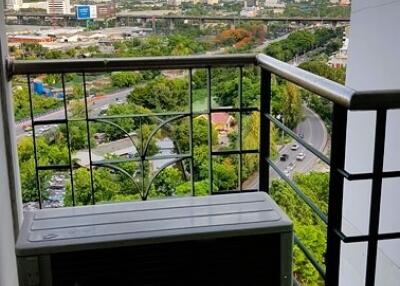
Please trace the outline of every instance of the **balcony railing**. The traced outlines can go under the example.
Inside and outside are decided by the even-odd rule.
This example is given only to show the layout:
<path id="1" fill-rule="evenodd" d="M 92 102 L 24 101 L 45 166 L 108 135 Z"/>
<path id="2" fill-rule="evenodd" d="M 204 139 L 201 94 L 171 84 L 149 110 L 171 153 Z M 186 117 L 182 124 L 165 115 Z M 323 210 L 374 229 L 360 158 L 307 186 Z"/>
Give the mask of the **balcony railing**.
<path id="1" fill-rule="evenodd" d="M 264 55 L 231 55 L 223 56 L 168 57 L 150 58 L 64 60 L 28 61 L 10 61 L 8 67 L 9 78 L 19 75 L 27 76 L 31 113 L 31 118 L 35 164 L 36 186 L 41 207 L 40 172 L 45 170 L 68 171 L 70 175 L 70 183 L 72 191 L 72 205 L 76 204 L 74 184 L 74 171 L 76 167 L 72 154 L 69 126 L 74 122 L 84 122 L 86 127 L 87 145 L 89 160 L 88 168 L 90 173 L 90 202 L 96 204 L 93 169 L 103 167 L 111 168 L 131 178 L 134 183 L 140 186 L 140 195 L 143 200 L 148 198 L 152 183 L 164 168 L 182 161 L 187 161 L 182 167 L 183 172 L 188 174 L 192 195 L 196 195 L 195 180 L 193 133 L 193 120 L 202 114 L 208 118 L 208 136 L 207 140 L 208 164 L 208 194 L 217 194 L 247 191 L 269 191 L 270 179 L 270 169 L 274 170 L 293 190 L 297 195 L 327 227 L 327 239 L 326 268 L 321 265 L 299 238 L 295 237 L 295 242 L 325 280 L 326 285 L 338 285 L 341 243 L 367 242 L 368 246 L 366 285 L 374 285 L 377 255 L 377 246 L 379 241 L 400 238 L 400 233 L 379 233 L 380 200 L 383 178 L 400 177 L 400 171 L 383 172 L 386 115 L 388 110 L 400 108 L 399 91 L 375 92 L 365 92 L 361 93 Z M 86 81 L 88 73 L 106 73 L 115 71 L 170 70 L 186 70 L 187 79 L 188 107 L 186 111 L 156 113 L 128 114 L 124 116 L 91 116 L 89 109 L 89 94 Z M 327 156 L 298 135 L 271 114 L 271 84 L 272 74 L 291 82 L 332 102 L 333 108 L 331 142 L 331 155 Z M 270 134 L 271 122 L 330 167 L 328 214 L 326 214 L 302 191 L 296 183 L 279 168 L 270 155 Z M 65 77 L 69 73 L 79 73 L 82 77 L 84 112 L 80 118 L 69 118 L 67 96 L 63 96 L 64 118 L 47 120 L 39 119 L 34 116 L 31 83 L 34 76 L 44 74 L 60 74 L 61 78 L 63 94 L 66 95 Z M 376 111 L 376 131 L 373 172 L 353 174 L 345 170 L 347 115 L 349 110 L 369 110 Z M 372 193 L 369 234 L 360 236 L 346 236 L 342 230 L 342 216 L 344 180 L 354 181 L 372 179 Z M 138 155 L 127 159 L 94 160 L 92 156 L 91 135 L 90 125 L 94 123 L 108 124 L 121 129 L 136 147 Z M 60 165 L 42 165 L 38 157 L 37 129 L 40 125 L 64 124 L 67 131 L 68 164 Z M 184 118 L 188 120 L 189 147 L 178 154 L 162 155 L 148 155 L 149 144 L 158 131 L 162 129 L 168 130 L 172 122 Z M 214 107 L 212 103 L 212 74 L 214 69 L 221 68 L 236 68 L 239 74 L 238 81 L 238 105 L 234 107 Z M 234 150 L 215 150 L 212 145 L 212 115 L 221 112 L 238 114 L 238 147 Z M 238 183 L 236 190 L 214 190 L 213 156 L 238 156 Z M 260 105 L 253 107 L 246 106 L 243 102 L 243 71 L 246 66 L 259 67 L 260 81 Z M 258 111 L 260 123 L 258 148 L 251 150 L 244 149 L 242 140 L 243 116 Z M 131 134 L 112 121 L 123 117 L 137 120 L 141 131 L 143 121 L 150 120 L 157 122 L 157 126 L 145 140 L 132 139 Z M 242 172 L 243 156 L 248 154 L 258 154 L 259 168 L 258 190 L 243 188 Z M 193 107 L 193 72 L 198 69 L 206 69 L 207 106 L 205 111 L 196 111 Z M 147 180 L 145 174 L 148 170 L 146 161 L 168 159 L 168 163 L 161 166 L 154 176 Z M 117 165 L 126 162 L 137 162 L 140 167 L 140 180 Z"/>

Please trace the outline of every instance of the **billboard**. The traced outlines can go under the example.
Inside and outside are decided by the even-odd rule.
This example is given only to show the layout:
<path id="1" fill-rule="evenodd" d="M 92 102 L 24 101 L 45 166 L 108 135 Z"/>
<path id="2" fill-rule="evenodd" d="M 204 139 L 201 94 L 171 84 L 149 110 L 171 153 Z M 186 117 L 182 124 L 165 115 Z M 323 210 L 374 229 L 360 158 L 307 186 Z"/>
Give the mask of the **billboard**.
<path id="1" fill-rule="evenodd" d="M 93 19 L 97 18 L 97 10 L 95 5 L 76 5 L 75 8 L 77 20 L 84 20 Z"/>

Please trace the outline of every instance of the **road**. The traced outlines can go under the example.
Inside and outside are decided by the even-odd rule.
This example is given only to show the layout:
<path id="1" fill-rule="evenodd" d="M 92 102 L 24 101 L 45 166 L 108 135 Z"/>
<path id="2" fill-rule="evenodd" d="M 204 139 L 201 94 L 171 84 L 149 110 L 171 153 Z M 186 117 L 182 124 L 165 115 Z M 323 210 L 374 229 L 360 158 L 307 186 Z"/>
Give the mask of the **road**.
<path id="1" fill-rule="evenodd" d="M 104 106 L 114 103 L 118 99 L 125 100 L 128 95 L 132 90 L 132 88 L 127 88 L 109 94 L 104 96 L 92 99 L 90 105 L 88 102 L 89 111 L 91 115 L 97 114 L 101 111 Z M 65 118 L 64 114 L 64 110 L 62 107 L 61 109 L 42 115 L 35 117 L 35 120 L 46 120 L 61 119 Z M 27 124 L 31 124 L 31 120 L 29 119 L 17 123 L 16 128 L 16 133 L 17 139 L 25 135 L 23 128 L 23 126 Z M 95 102 L 95 104 L 92 103 Z"/>
<path id="2" fill-rule="evenodd" d="M 323 122 L 316 113 L 304 106 L 304 120 L 298 126 L 296 132 L 304 135 L 304 140 L 310 144 L 322 153 L 326 146 L 328 134 Z M 286 161 L 280 161 L 279 159 L 275 162 L 279 169 L 283 171 L 292 163 L 294 164 L 294 168 L 290 173 L 290 175 L 296 172 L 300 172 L 305 173 L 311 171 L 318 161 L 318 158 L 305 148 L 298 144 L 300 146 L 298 150 L 294 151 L 290 149 L 294 141 L 282 148 L 279 153 L 282 154 L 288 154 L 289 156 Z M 244 188 L 251 189 L 258 189 L 259 176 L 258 173 L 252 176 L 249 180 L 244 183 Z M 306 155 L 303 161 L 297 161 L 296 156 L 301 152 Z M 275 171 L 271 170 L 270 173 L 270 177 L 278 177 Z"/>

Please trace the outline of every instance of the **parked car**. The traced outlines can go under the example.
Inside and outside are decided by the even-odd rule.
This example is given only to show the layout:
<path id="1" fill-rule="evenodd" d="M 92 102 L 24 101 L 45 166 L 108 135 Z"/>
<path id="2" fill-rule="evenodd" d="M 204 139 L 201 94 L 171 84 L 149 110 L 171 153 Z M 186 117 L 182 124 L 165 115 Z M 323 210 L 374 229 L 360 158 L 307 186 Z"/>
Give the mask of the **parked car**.
<path id="1" fill-rule="evenodd" d="M 303 161 L 306 155 L 304 154 L 306 153 L 301 152 L 296 156 L 296 160 L 301 161 Z"/>
<path id="2" fill-rule="evenodd" d="M 298 144 L 294 144 L 291 146 L 291 150 L 295 151 L 299 149 L 299 145 Z"/>
<path id="3" fill-rule="evenodd" d="M 289 157 L 289 155 L 287 154 L 281 154 L 280 157 L 280 161 L 286 161 Z"/>

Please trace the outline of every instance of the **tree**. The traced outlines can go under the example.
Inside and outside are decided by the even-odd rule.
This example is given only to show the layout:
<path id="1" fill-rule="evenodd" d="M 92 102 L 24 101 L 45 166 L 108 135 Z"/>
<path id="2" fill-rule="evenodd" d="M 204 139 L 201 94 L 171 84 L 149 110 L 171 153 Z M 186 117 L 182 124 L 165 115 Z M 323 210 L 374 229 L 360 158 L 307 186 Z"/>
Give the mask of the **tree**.
<path id="1" fill-rule="evenodd" d="M 312 60 L 302 63 L 299 67 L 306 70 L 339 83 L 344 84 L 346 75 L 344 68 L 334 68 L 330 67 L 327 63 L 320 61 Z M 317 113 L 325 123 L 329 131 L 331 129 L 332 109 L 332 103 L 329 101 L 319 96 L 317 96 L 307 91 L 303 91 L 303 96 L 305 100 L 309 107 Z"/>
<path id="2" fill-rule="evenodd" d="M 173 167 L 168 167 L 165 169 L 155 178 L 154 183 L 156 193 L 160 194 L 164 196 L 170 196 L 174 194 L 178 185 L 182 183 L 182 173 L 177 168 Z"/>
<path id="3" fill-rule="evenodd" d="M 209 194 L 209 181 L 207 180 L 202 180 L 200 181 L 196 181 L 194 185 L 195 193 L 196 196 L 205 196 Z M 177 186 L 175 191 L 175 195 L 180 196 L 184 196 L 191 195 L 191 182 L 186 182 Z M 214 190 L 219 190 L 215 188 L 214 188 Z"/>
<path id="4" fill-rule="evenodd" d="M 90 133 L 90 143 L 92 148 L 96 146 L 96 142 L 93 135 L 96 133 L 96 126 L 93 124 L 89 124 L 89 130 L 86 122 L 81 120 L 74 121 L 69 121 L 69 134 L 71 146 L 72 151 L 88 148 L 88 138 L 87 134 Z M 71 103 L 69 110 L 71 114 L 71 118 L 81 118 L 85 112 L 85 108 L 83 102 L 74 101 L 76 102 Z M 59 125 L 55 135 L 60 141 L 62 143 L 66 145 L 67 143 L 67 130 L 66 125 L 62 124 L 63 125 Z"/>
<path id="5" fill-rule="evenodd" d="M 326 241 L 326 227 L 304 202 L 300 200 L 294 191 L 286 183 L 281 180 L 273 180 L 271 186 L 270 193 L 273 198 L 283 209 L 293 221 L 295 233 L 306 247 L 313 255 L 322 266 L 325 263 Z M 328 208 L 328 196 L 329 174 L 313 172 L 309 174 L 295 174 L 293 179 L 306 196 L 310 198 L 318 207 L 323 213 L 327 214 Z M 310 263 L 303 253 L 298 248 L 294 248 L 294 274 L 297 280 L 303 285 L 308 285 L 317 286 L 322 285 L 322 280 L 318 272 Z"/>
<path id="6" fill-rule="evenodd" d="M 142 75 L 138 72 L 131 72 L 127 71 L 129 72 L 113 72 L 111 75 L 111 79 L 112 85 L 120 88 L 133 86 L 138 83 L 142 80 Z"/>
<path id="7" fill-rule="evenodd" d="M 43 82 L 49 85 L 53 86 L 61 82 L 61 75 L 59 74 L 48 74 L 44 77 Z"/>
<path id="8" fill-rule="evenodd" d="M 284 90 L 282 97 L 282 114 L 285 125 L 291 129 L 295 129 L 302 119 L 303 114 L 302 109 L 302 102 L 300 92 L 297 86 L 291 83 L 287 83 Z"/>
<path id="9" fill-rule="evenodd" d="M 31 202 L 35 202 L 39 201 L 38 189 L 36 180 L 35 165 L 34 158 L 32 157 L 22 162 L 20 160 L 20 176 L 21 184 L 22 200 L 24 203 Z M 49 173 L 47 172 L 43 173 L 42 171 L 41 175 L 41 179 L 45 182 L 47 182 L 49 178 Z M 47 193 L 42 185 L 41 191 L 42 199 L 46 199 Z"/>
<path id="10" fill-rule="evenodd" d="M 193 143 L 194 147 L 202 145 L 208 146 L 208 120 L 203 117 L 198 117 L 193 119 Z M 189 149 L 189 124 L 188 120 L 184 120 L 175 126 L 172 130 L 173 138 L 177 141 L 182 152 L 187 152 Z M 212 143 L 211 141 L 212 146 L 216 145 L 218 140 L 218 133 L 213 125 L 211 128 L 212 136 Z"/>
<path id="11" fill-rule="evenodd" d="M 141 132 L 139 134 L 138 142 L 143 142 L 143 148 L 147 147 L 145 145 L 148 141 L 152 132 L 156 127 L 156 125 L 144 124 L 142 124 Z M 156 144 L 156 135 L 155 135 L 150 139 L 147 151 L 146 156 L 150 156 L 154 155 L 158 153 L 158 148 Z"/>
<path id="12" fill-rule="evenodd" d="M 232 190 L 237 188 L 238 180 L 238 171 L 231 158 L 226 158 L 221 162 L 213 162 L 213 184 L 216 186 L 217 190 Z"/>
<path id="13" fill-rule="evenodd" d="M 35 164 L 33 148 L 33 142 L 31 138 L 25 137 L 18 142 L 18 149 L 20 172 L 22 197 L 24 202 L 33 202 L 39 200 L 39 192 L 36 180 Z M 38 165 L 42 166 L 59 165 L 64 165 L 69 163 L 68 156 L 68 152 L 66 146 L 62 144 L 51 144 L 43 137 L 36 138 Z M 42 171 L 39 173 L 40 187 L 40 191 L 42 199 L 43 200 L 47 198 L 47 191 L 46 191 L 51 175 L 51 171 Z"/>
<path id="14" fill-rule="evenodd" d="M 128 95 L 128 102 L 153 110 L 160 111 L 179 111 L 184 109 L 187 107 L 188 99 L 188 84 L 186 80 L 180 79 L 171 80 L 161 76 L 147 82 L 146 84 L 138 86 Z"/>
<path id="15" fill-rule="evenodd" d="M 82 86 L 82 84 L 76 83 L 72 85 L 72 94 L 70 95 L 70 99 L 75 99 L 80 100 L 78 99 L 83 99 L 84 95 L 84 90 Z"/>
<path id="16" fill-rule="evenodd" d="M 260 116 L 259 112 L 254 112 L 249 116 L 245 117 L 243 121 L 243 150 L 259 150 Z M 254 154 L 243 154 L 243 179 L 247 179 L 251 175 L 258 169 L 258 156 Z M 277 129 L 271 123 L 270 136 L 270 156 L 273 157 L 278 153 L 276 143 L 278 139 Z"/>
<path id="17" fill-rule="evenodd" d="M 93 181 L 94 183 L 93 190 L 95 198 L 94 198 L 96 203 L 103 202 L 107 202 L 112 201 L 114 196 L 119 195 L 121 191 L 119 183 L 116 180 L 115 176 L 111 173 L 109 169 L 103 168 L 97 168 L 93 170 Z M 90 173 L 88 169 L 80 168 L 74 171 L 74 196 L 76 205 L 86 205 L 91 204 L 92 200 L 92 193 L 91 186 Z M 67 183 L 65 196 L 64 201 L 65 206 L 73 206 L 72 192 L 72 188 L 70 183 Z"/>
<path id="18" fill-rule="evenodd" d="M 284 61 L 288 61 L 292 59 L 298 55 L 303 54 L 317 47 L 321 47 L 328 43 L 331 40 L 339 36 L 341 32 L 341 29 L 320 28 L 313 32 L 300 30 L 292 33 L 285 39 L 271 44 L 266 47 L 265 53 L 280 60 Z"/>
<path id="19" fill-rule="evenodd" d="M 29 95 L 27 87 L 16 86 L 18 87 L 13 88 L 14 112 L 16 120 L 24 119 L 30 116 L 30 106 Z M 32 91 L 33 111 L 34 115 L 42 113 L 59 107 L 62 103 L 61 101 L 54 98 L 35 94 Z"/>

